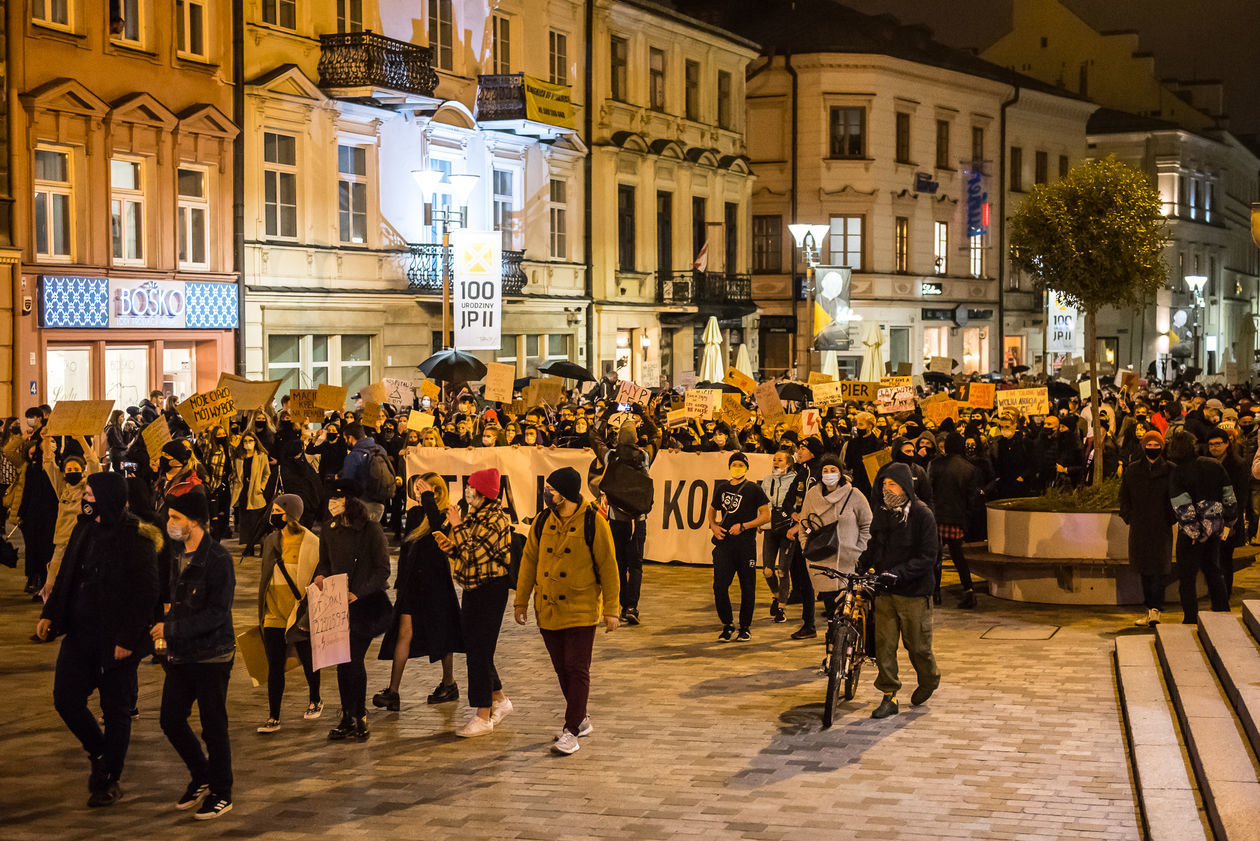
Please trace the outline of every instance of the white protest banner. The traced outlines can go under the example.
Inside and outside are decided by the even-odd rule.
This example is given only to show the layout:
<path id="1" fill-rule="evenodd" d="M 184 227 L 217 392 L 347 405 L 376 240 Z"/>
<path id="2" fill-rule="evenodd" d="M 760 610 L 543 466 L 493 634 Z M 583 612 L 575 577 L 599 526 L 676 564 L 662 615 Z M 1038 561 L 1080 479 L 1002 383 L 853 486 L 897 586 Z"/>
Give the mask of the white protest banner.
<path id="1" fill-rule="evenodd" d="M 629 381 L 621 381 L 618 391 L 617 402 L 621 404 L 632 404 L 636 403 L 646 406 L 648 403 L 651 395 L 648 389 Z"/>
<path id="2" fill-rule="evenodd" d="M 1044 387 L 1036 388 L 1014 389 L 999 391 L 995 394 L 995 406 L 996 411 L 1011 410 L 1018 411 L 1025 415 L 1045 415 L 1049 413 L 1048 389 Z"/>
<path id="3" fill-rule="evenodd" d="M 684 407 L 690 417 L 701 419 L 710 419 L 720 402 L 722 392 L 718 390 L 702 389 L 691 389 L 684 394 L 685 402 Z"/>
<path id="4" fill-rule="evenodd" d="M 878 414 L 888 414 L 915 410 L 915 392 L 913 386 L 907 384 L 878 388 L 876 406 Z"/>
<path id="5" fill-rule="evenodd" d="M 316 670 L 350 661 L 348 578 L 345 573 L 325 577 L 322 590 L 312 583 L 307 589 L 310 638 L 312 654 L 312 668 Z"/>
<path id="6" fill-rule="evenodd" d="M 487 372 L 485 378 L 485 389 L 484 396 L 487 401 L 494 402 L 510 403 L 513 398 L 513 389 L 516 369 L 514 365 L 495 362 L 486 362 Z"/>
<path id="7" fill-rule="evenodd" d="M 799 416 L 800 420 L 800 433 L 801 437 L 807 437 L 818 435 L 821 431 L 820 411 L 817 409 L 810 408 L 802 410 Z"/>
<path id="8" fill-rule="evenodd" d="M 498 350 L 501 346 L 501 323 L 502 233 L 497 231 L 475 231 L 457 228 L 452 235 L 454 270 L 454 347 L 459 350 Z"/>
<path id="9" fill-rule="evenodd" d="M 386 377 L 381 380 L 386 390 L 385 402 L 399 410 L 409 409 L 414 405 L 415 391 L 409 380 L 390 377 Z"/>

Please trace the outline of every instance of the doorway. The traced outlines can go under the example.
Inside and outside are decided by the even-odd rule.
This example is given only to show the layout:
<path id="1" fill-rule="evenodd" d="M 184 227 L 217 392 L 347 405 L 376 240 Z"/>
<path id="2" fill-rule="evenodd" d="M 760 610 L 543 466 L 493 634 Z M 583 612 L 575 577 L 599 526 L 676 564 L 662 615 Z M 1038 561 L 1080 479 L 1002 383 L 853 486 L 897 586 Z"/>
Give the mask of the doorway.
<path id="1" fill-rule="evenodd" d="M 46 366 L 47 378 L 46 401 L 53 406 L 60 400 L 87 400 L 92 398 L 91 347 L 84 346 L 49 345 L 46 351 Z"/>
<path id="2" fill-rule="evenodd" d="M 147 397 L 151 387 L 149 375 L 149 362 L 151 345 L 111 345 L 105 347 L 105 399 L 114 399 L 116 407 L 138 406 L 141 401 Z"/>

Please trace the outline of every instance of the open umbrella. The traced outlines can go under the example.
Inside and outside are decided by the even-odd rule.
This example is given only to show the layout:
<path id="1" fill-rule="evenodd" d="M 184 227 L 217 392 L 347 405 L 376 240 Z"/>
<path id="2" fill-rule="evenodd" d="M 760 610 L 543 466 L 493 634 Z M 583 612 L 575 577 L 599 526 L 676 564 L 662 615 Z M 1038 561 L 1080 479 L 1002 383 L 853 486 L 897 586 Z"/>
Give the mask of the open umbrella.
<path id="1" fill-rule="evenodd" d="M 716 317 L 710 317 L 702 334 L 702 339 L 704 346 L 700 370 L 697 372 L 699 380 L 720 381 L 723 377 L 725 372 L 721 352 L 722 335 Z"/>
<path id="2" fill-rule="evenodd" d="M 879 381 L 884 373 L 884 364 L 882 351 L 883 337 L 881 327 L 876 322 L 866 321 L 863 325 L 862 342 L 864 349 L 861 370 L 861 379 L 865 381 Z"/>
<path id="3" fill-rule="evenodd" d="M 738 350 L 734 367 L 742 373 L 750 377 L 755 378 L 748 350 L 746 344 L 741 344 Z"/>
<path id="4" fill-rule="evenodd" d="M 1054 400 L 1066 399 L 1075 396 L 1079 396 L 1078 390 L 1068 383 L 1057 380 L 1047 382 L 1047 391 L 1048 397 Z"/>
<path id="5" fill-rule="evenodd" d="M 936 372 L 928 371 L 922 375 L 924 382 L 937 385 L 942 385 L 949 386 L 953 381 L 951 375 L 941 372 Z"/>
<path id="6" fill-rule="evenodd" d="M 1031 369 L 1026 365 L 1016 365 L 1011 368 L 1012 374 L 1017 375 L 1024 373 Z"/>
<path id="7" fill-rule="evenodd" d="M 597 381 L 589 370 L 571 361 L 561 360 L 539 369 L 539 373 L 581 381 Z"/>
<path id="8" fill-rule="evenodd" d="M 800 383 L 792 382 L 784 382 L 778 384 L 776 387 L 777 392 L 781 399 L 804 403 L 812 401 L 812 390 Z"/>
<path id="9" fill-rule="evenodd" d="M 743 392 L 737 387 L 724 382 L 700 381 L 693 388 L 703 390 L 718 390 L 727 393 L 743 394 Z"/>
<path id="10" fill-rule="evenodd" d="M 453 349 L 444 349 L 434 354 L 415 367 L 431 379 L 449 383 L 459 383 L 482 379 L 486 375 L 487 369 L 484 363 L 472 355 Z"/>
<path id="11" fill-rule="evenodd" d="M 839 380 L 839 373 L 838 358 L 835 350 L 829 350 L 824 353 L 823 358 L 821 373 L 831 377 L 835 380 Z"/>

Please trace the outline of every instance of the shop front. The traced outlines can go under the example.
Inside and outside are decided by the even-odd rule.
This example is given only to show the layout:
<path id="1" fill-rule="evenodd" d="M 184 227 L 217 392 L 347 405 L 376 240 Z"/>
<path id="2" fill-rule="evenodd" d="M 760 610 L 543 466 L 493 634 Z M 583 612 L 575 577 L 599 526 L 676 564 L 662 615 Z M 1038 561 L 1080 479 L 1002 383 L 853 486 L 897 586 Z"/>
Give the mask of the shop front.
<path id="1" fill-rule="evenodd" d="M 222 372 L 234 372 L 234 332 L 240 321 L 235 283 L 134 278 L 43 275 L 35 278 L 38 288 L 37 319 L 18 334 L 25 372 L 21 399 L 22 405 L 55 404 L 58 400 L 113 399 L 120 410 L 135 405 L 157 388 L 182 400 L 193 393 L 213 388 Z"/>

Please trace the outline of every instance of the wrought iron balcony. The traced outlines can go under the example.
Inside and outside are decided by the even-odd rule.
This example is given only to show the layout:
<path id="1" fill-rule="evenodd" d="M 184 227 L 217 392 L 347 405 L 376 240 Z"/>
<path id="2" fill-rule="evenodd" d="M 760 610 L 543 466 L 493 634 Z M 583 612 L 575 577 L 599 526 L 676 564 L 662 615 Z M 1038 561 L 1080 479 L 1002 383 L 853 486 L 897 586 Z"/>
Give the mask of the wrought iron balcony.
<path id="1" fill-rule="evenodd" d="M 662 271 L 658 272 L 658 299 L 660 303 L 678 305 L 724 304 L 745 305 L 752 302 L 752 280 L 750 274 L 703 272 L 694 270 L 676 271 Z"/>
<path id="2" fill-rule="evenodd" d="M 476 99 L 476 118 L 480 126 L 511 131 L 523 135 L 554 138 L 559 135 L 573 133 L 576 129 L 570 86 L 548 85 L 519 73 L 500 75 L 479 75 Z"/>
<path id="3" fill-rule="evenodd" d="M 438 243 L 412 243 L 410 247 L 411 256 L 407 270 L 408 288 L 414 291 L 441 294 L 443 277 L 443 260 L 449 274 L 453 275 L 452 251 Z M 522 265 L 524 253 L 520 251 L 503 250 L 502 255 L 502 295 L 520 295 L 527 281 Z"/>
<path id="4" fill-rule="evenodd" d="M 381 94 L 395 93 L 427 98 L 434 97 L 438 79 L 432 65 L 432 54 L 429 48 L 390 38 L 368 31 L 320 35 L 321 55 L 318 63 L 319 85 L 323 89 L 347 94 L 351 98 L 382 98 Z"/>

